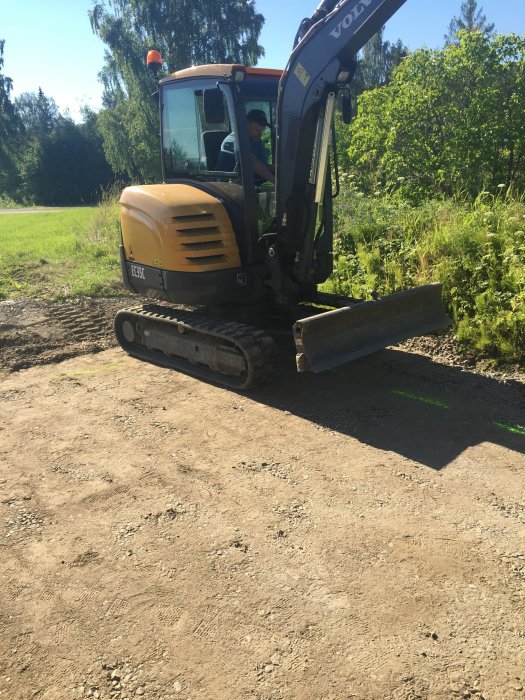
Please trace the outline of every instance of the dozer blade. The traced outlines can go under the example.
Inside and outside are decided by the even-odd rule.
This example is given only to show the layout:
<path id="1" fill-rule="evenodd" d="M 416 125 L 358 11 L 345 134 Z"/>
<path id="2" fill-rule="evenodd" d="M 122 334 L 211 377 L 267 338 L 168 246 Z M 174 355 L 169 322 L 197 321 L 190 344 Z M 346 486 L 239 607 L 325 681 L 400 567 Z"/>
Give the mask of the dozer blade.
<path id="1" fill-rule="evenodd" d="M 297 368 L 299 372 L 306 371 L 321 372 L 368 354 L 419 335 L 448 326 L 451 322 L 443 310 L 441 296 L 442 284 L 430 284 L 394 294 L 376 301 L 361 302 L 298 320 L 294 326 L 294 335 L 297 351 Z"/>

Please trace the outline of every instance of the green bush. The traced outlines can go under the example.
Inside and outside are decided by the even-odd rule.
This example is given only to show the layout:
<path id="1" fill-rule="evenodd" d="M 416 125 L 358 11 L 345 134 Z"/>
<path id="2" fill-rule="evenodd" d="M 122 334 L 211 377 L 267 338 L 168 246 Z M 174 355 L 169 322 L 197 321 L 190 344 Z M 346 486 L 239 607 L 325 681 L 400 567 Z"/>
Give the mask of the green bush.
<path id="1" fill-rule="evenodd" d="M 363 190 L 370 194 L 379 186 L 391 192 L 398 191 L 415 203 L 431 197 L 465 195 L 472 199 L 485 190 L 497 193 L 499 184 L 525 192 L 525 37 L 514 35 L 488 37 L 478 32 L 462 32 L 459 44 L 451 44 L 440 50 L 419 49 L 404 59 L 388 85 L 360 95 L 358 115 L 349 127 L 338 124 L 339 139 L 344 151 L 342 159 L 343 167 L 354 171 Z"/>
<path id="2" fill-rule="evenodd" d="M 459 340 L 485 357 L 516 362 L 525 362 L 525 202 L 509 195 L 493 196 L 483 192 L 472 204 L 450 199 L 441 201 L 434 200 L 415 206 L 390 195 L 365 196 L 347 180 L 336 209 L 336 229 L 334 273 L 326 285 L 328 289 L 353 296 L 369 298 L 373 294 L 385 295 L 414 286 L 439 281 L 443 283 L 445 305 L 454 321 Z"/>
<path id="3" fill-rule="evenodd" d="M 16 203 L 13 199 L 6 194 L 0 194 L 0 209 L 14 209 L 20 206 L 20 204 Z"/>

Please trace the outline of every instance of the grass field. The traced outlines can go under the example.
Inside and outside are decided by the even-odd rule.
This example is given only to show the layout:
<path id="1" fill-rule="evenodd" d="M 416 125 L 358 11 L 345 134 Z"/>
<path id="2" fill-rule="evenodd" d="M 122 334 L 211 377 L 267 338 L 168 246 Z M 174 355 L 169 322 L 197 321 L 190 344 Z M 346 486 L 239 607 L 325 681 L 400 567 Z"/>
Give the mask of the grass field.
<path id="1" fill-rule="evenodd" d="M 108 201 L 99 207 L 84 207 L 45 212 L 0 214 L 0 299 L 27 296 L 36 299 L 54 300 L 80 296 L 106 296 L 124 291 L 120 281 L 120 269 L 118 257 L 118 228 L 117 203 Z"/>

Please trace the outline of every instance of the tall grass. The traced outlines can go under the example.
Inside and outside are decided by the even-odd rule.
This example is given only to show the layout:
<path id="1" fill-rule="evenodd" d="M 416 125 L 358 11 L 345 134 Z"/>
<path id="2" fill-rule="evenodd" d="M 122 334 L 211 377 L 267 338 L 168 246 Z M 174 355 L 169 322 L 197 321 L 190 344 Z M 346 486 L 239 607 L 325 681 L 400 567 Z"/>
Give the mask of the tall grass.
<path id="1" fill-rule="evenodd" d="M 508 193 L 496 197 L 483 192 L 471 205 L 460 200 L 430 201 L 416 207 L 388 195 L 365 197 L 347 179 L 345 189 L 336 207 L 335 271 L 326 288 L 359 297 L 367 297 L 373 292 L 384 295 L 409 287 L 436 281 L 443 282 L 445 303 L 454 321 L 459 340 L 487 358 L 525 363 L 525 201 Z"/>
<path id="2" fill-rule="evenodd" d="M 0 209 L 12 209 L 21 206 L 7 195 L 5 194 L 0 194 Z"/>

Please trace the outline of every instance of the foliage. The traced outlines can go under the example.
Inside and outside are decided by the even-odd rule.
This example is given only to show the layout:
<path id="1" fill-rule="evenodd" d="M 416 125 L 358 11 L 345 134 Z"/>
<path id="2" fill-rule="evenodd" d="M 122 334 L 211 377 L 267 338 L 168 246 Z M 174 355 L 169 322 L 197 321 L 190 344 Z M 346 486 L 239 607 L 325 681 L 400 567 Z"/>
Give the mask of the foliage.
<path id="1" fill-rule="evenodd" d="M 478 9 L 477 4 L 477 0 L 464 0 L 461 4 L 460 15 L 453 18 L 450 23 L 448 33 L 445 37 L 445 43 L 458 43 L 458 35 L 460 31 L 464 30 L 468 32 L 480 32 L 488 37 L 493 34 L 495 26 L 493 23 L 488 24 L 486 17 L 483 13 L 483 8 Z"/>
<path id="2" fill-rule="evenodd" d="M 19 173 L 25 198 L 31 202 L 52 205 L 69 205 L 96 201 L 100 195 L 101 188 L 112 180 L 113 176 L 102 151 L 101 140 L 95 126 L 96 119 L 93 113 L 85 110 L 83 124 L 77 125 L 69 118 L 59 115 L 43 129 L 38 126 L 26 132 L 25 146 L 21 151 L 18 162 Z"/>
<path id="3" fill-rule="evenodd" d="M 121 178 L 145 182 L 159 182 L 161 178 L 159 139 L 160 125 L 156 109 L 146 102 L 138 90 L 130 87 L 129 96 L 116 99 L 114 107 L 101 110 L 97 118 L 97 127 L 102 137 L 105 156 L 113 169 Z"/>
<path id="4" fill-rule="evenodd" d="M 13 199 L 9 196 L 4 194 L 0 194 L 0 209 L 12 209 L 19 208 L 20 205 Z"/>
<path id="5" fill-rule="evenodd" d="M 37 93 L 23 93 L 15 99 L 15 108 L 20 119 L 23 125 L 25 134 L 31 137 L 41 137 L 50 134 L 53 128 L 60 118 L 60 113 L 55 101 L 53 98 L 48 98 L 43 92 L 40 87 Z"/>
<path id="6" fill-rule="evenodd" d="M 459 45 L 450 45 L 441 50 L 419 50 L 407 57 L 397 69 L 390 84 L 361 95 L 359 115 L 341 139 L 348 144 L 349 166 L 358 178 L 362 189 L 370 193 L 384 187 L 391 192 L 397 190 L 405 197 L 420 201 L 429 196 L 462 194 L 475 198 L 483 190 L 496 192 L 499 184 L 522 192 L 525 188 L 525 38 L 512 35 L 489 38 L 480 33 L 462 32 Z"/>
<path id="7" fill-rule="evenodd" d="M 100 115 L 98 125 L 103 136 L 105 153 L 114 170 L 123 176 L 144 181 L 158 181 L 160 177 L 160 161 L 158 139 L 159 128 L 158 111 L 150 96 L 156 90 L 156 82 L 145 70 L 145 57 L 149 49 L 156 48 L 163 56 L 167 70 L 171 72 L 188 66 L 209 63 L 238 63 L 254 64 L 264 51 L 257 41 L 264 21 L 262 15 L 256 13 L 253 0 L 239 0 L 233 3 L 226 0 L 204 0 L 198 4 L 180 0 L 170 0 L 160 3 L 149 0 L 114 0 L 106 5 L 102 2 L 96 3 L 90 13 L 91 27 L 107 46 L 105 66 L 100 76 L 104 86 L 104 109 Z"/>
<path id="8" fill-rule="evenodd" d="M 0 39 L 0 195 L 13 190 L 16 186 L 17 181 L 16 166 L 15 161 L 20 132 L 20 123 L 14 106 L 10 99 L 10 95 L 12 88 L 12 80 L 4 75 L 2 72 L 4 61 L 3 57 L 5 41 Z"/>
<path id="9" fill-rule="evenodd" d="M 483 192 L 471 205 L 451 200 L 434 200 L 415 206 L 395 196 L 366 197 L 344 176 L 344 191 L 336 208 L 336 221 L 335 272 L 329 284 L 336 291 L 358 297 L 368 297 L 373 293 L 383 295 L 429 282 L 441 281 L 444 286 L 444 296 L 448 311 L 455 323 L 459 340 L 484 356 L 525 363 L 525 201 L 502 194 L 495 196 Z"/>
<path id="10" fill-rule="evenodd" d="M 358 57 L 356 73 L 352 85 L 352 94 L 356 97 L 364 91 L 385 85 L 389 83 L 395 69 L 408 54 L 408 49 L 399 38 L 394 44 L 384 40 L 384 26 L 367 43 Z"/>
<path id="11" fill-rule="evenodd" d="M 119 183 L 115 183 L 110 187 L 104 190 L 99 205 L 93 210 L 87 226 L 77 231 L 77 237 L 81 249 L 84 249 L 89 256 L 89 251 L 95 247 L 97 251 L 104 250 L 108 256 L 117 255 L 120 238 L 120 205 L 119 201 L 122 189 Z M 100 252 L 95 253 L 100 258 Z"/>

